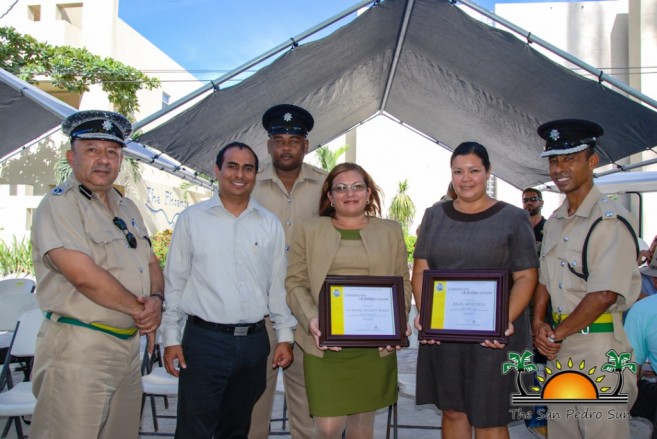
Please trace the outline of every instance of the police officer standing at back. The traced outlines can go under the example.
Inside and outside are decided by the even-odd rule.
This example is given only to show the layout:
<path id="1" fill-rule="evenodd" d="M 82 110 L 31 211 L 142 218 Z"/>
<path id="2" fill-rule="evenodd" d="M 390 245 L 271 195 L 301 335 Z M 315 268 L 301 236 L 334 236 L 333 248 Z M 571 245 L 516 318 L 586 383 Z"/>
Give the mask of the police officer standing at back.
<path id="1" fill-rule="evenodd" d="M 267 145 L 272 161 L 259 173 L 253 195 L 263 206 L 274 213 L 282 223 L 285 232 L 286 244 L 288 248 L 294 228 L 304 219 L 318 216 L 318 212 L 321 189 L 327 173 L 320 169 L 302 162 L 309 146 L 307 135 L 313 128 L 314 120 L 311 114 L 303 108 L 288 104 L 281 104 L 271 108 L 264 113 L 262 122 L 269 135 Z M 294 361 L 284 372 L 285 391 L 292 439 L 310 439 L 313 429 L 313 422 L 309 412 L 303 372 L 303 353 L 295 355 Z M 278 370 L 274 368 L 271 357 L 268 368 L 267 388 L 254 409 L 249 439 L 267 439 Z M 272 350 L 275 343 L 271 323 L 267 320 Z"/>
<path id="2" fill-rule="evenodd" d="M 36 212 L 32 232 L 33 257 L 38 287 L 37 300 L 46 317 L 38 336 L 33 373 L 33 390 L 37 400 L 30 433 L 31 438 L 137 438 L 142 394 L 139 353 L 140 343 L 138 333 L 149 334 L 150 343 L 159 324 L 164 301 L 162 272 L 150 245 L 146 228 L 135 204 L 112 187 L 119 173 L 126 139 L 132 130 L 129 121 L 120 114 L 103 111 L 80 111 L 65 119 L 61 129 L 71 138 L 71 149 L 65 153 L 72 170 L 71 177 L 44 197 Z"/>
<path id="3" fill-rule="evenodd" d="M 593 182 L 593 172 L 600 162 L 595 147 L 604 130 L 596 123 L 584 120 L 557 120 L 541 125 L 538 129 L 539 135 L 547 142 L 541 157 L 548 157 L 550 177 L 566 198 L 563 203 L 546 222 L 540 258 L 539 283 L 536 290 L 533 323 L 536 346 L 551 362 L 547 365 L 557 372 L 555 361 L 559 361 L 563 368 L 570 364 L 577 368 L 584 364 L 587 371 L 595 367 L 595 378 L 604 376 L 602 383 L 596 382 L 599 387 L 614 387 L 619 380 L 617 373 L 606 373 L 600 367 L 609 361 L 606 354 L 611 348 L 619 354 L 632 351 L 621 321 L 621 314 L 631 306 L 638 297 L 640 286 L 639 270 L 636 264 L 636 238 L 628 222 L 629 212 L 600 192 Z M 551 438 L 630 438 L 628 411 L 637 395 L 636 377 L 626 369 L 621 393 L 630 395 L 628 404 L 615 406 L 587 405 L 548 405 L 548 433 Z M 554 326 L 544 323 L 548 300 L 552 303 Z M 610 419 L 609 409 L 620 415 L 618 419 Z M 585 247 L 585 239 L 590 232 L 590 239 Z"/>

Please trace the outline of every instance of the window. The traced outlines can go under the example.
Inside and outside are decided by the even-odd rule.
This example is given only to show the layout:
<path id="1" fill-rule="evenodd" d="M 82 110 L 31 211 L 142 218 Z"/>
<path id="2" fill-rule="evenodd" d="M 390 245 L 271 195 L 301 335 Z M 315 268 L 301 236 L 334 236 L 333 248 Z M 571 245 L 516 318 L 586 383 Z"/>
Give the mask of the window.
<path id="1" fill-rule="evenodd" d="M 69 4 L 57 4 L 57 20 L 65 21 L 78 28 L 82 28 L 82 3 L 73 3 Z"/>
<path id="2" fill-rule="evenodd" d="M 32 21 L 37 22 L 41 21 L 41 5 L 28 5 L 28 20 Z"/>
<path id="3" fill-rule="evenodd" d="M 170 102 L 170 95 L 164 92 L 162 92 L 162 108 L 165 108 L 169 106 Z"/>

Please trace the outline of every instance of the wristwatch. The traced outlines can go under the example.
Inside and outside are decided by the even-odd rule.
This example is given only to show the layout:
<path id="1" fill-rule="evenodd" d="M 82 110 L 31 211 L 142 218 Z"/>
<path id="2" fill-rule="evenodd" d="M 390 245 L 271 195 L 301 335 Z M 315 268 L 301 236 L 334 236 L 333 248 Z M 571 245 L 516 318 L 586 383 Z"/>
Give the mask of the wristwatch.
<path id="1" fill-rule="evenodd" d="M 151 297 L 155 297 L 159 299 L 160 299 L 162 307 L 161 311 L 164 312 L 166 311 L 167 307 L 167 302 L 163 294 L 159 293 L 153 293 L 149 296 Z"/>

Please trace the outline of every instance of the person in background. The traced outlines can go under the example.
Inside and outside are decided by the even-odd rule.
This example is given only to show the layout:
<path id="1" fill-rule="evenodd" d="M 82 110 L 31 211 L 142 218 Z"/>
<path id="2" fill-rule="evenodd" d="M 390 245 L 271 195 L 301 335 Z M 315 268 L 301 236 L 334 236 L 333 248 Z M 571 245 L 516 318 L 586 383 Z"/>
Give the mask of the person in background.
<path id="1" fill-rule="evenodd" d="M 448 185 L 447 191 L 445 195 L 443 195 L 439 201 L 440 202 L 447 201 L 451 201 L 455 200 L 458 196 L 454 190 L 453 184 L 451 181 Z"/>
<path id="2" fill-rule="evenodd" d="M 603 130 L 596 122 L 575 119 L 549 121 L 538 128 L 538 133 L 546 142 L 542 157 L 548 158 L 549 173 L 556 186 L 566 197 L 563 203 L 546 221 L 540 261 L 540 278 L 534 297 L 535 302 L 533 320 L 534 342 L 539 351 L 547 357 L 551 368 L 557 368 L 556 363 L 585 364 L 589 367 L 604 365 L 608 359 L 606 353 L 612 349 L 619 354 L 633 351 L 622 325 L 622 313 L 636 301 L 640 288 L 640 276 L 636 261 L 636 237 L 629 223 L 629 212 L 605 195 L 594 185 L 593 174 L 600 161 L 595 148 Z M 625 416 L 635 399 L 637 390 L 635 377 L 626 369 L 622 392 L 629 395 L 629 407 L 618 406 L 614 409 L 620 416 L 599 418 L 574 415 L 595 411 L 595 406 L 580 404 L 549 404 L 548 434 L 556 438 L 598 438 L 605 437 L 621 439 L 630 437 L 629 416 Z M 599 371 L 605 386 L 618 381 L 617 374 Z M 545 322 L 549 301 L 552 307 L 553 326 Z M 588 274 L 583 270 L 588 265 Z"/>
<path id="3" fill-rule="evenodd" d="M 70 137 L 71 149 L 65 153 L 73 174 L 44 197 L 36 212 L 31 235 L 33 259 L 38 287 L 37 300 L 46 317 L 38 334 L 33 371 L 33 392 L 37 399 L 30 430 L 30 438 L 138 438 L 141 396 L 140 349 L 139 333 L 148 335 L 151 350 L 164 303 L 164 281 L 159 263 L 151 248 L 147 230 L 136 205 L 112 186 L 120 171 L 125 143 L 132 129 L 130 122 L 122 115 L 107 111 L 89 110 L 73 113 L 62 122 L 62 131 Z"/>
<path id="4" fill-rule="evenodd" d="M 541 244 L 543 239 L 543 228 L 546 220 L 541 214 L 544 202 L 542 198 L 542 194 L 540 190 L 533 188 L 525 188 L 522 193 L 522 203 L 523 209 L 529 213 L 529 218 L 533 229 L 536 245 L 537 253 L 540 257 Z M 536 406 L 533 411 L 532 418 L 524 420 L 527 428 L 535 434 L 541 437 L 546 437 L 547 433 L 547 420 L 540 414 L 544 412 L 545 406 Z M 533 361 L 538 364 L 543 368 L 547 362 L 547 358 L 543 355 L 534 347 L 534 354 Z M 533 315 L 533 299 L 529 306 L 529 316 Z M 551 317 L 549 312 L 547 318 L 549 323 Z M 539 384 L 535 377 L 534 385 Z"/>
<path id="5" fill-rule="evenodd" d="M 657 241 L 657 235 L 653 240 L 649 248 L 646 250 L 641 251 L 637 262 L 640 266 L 647 262 L 648 265 L 640 268 L 642 284 L 639 299 L 640 299 L 657 294 L 657 279 L 648 273 L 654 273 L 657 269 L 654 258 L 656 253 Z"/>
<path id="6" fill-rule="evenodd" d="M 657 367 L 657 294 L 638 300 L 629 310 L 625 320 L 624 327 L 630 343 L 634 349 L 634 356 L 633 361 L 642 366 L 638 374 L 639 380 L 637 384 L 638 388 L 637 400 L 630 411 L 631 415 L 645 418 L 651 421 L 653 425 L 652 439 L 657 439 L 657 383 L 653 367 Z M 653 285 L 657 288 L 657 255 L 653 255 L 648 266 L 641 268 L 642 275 L 650 279 Z"/>
<path id="7" fill-rule="evenodd" d="M 288 104 L 282 104 L 269 108 L 262 117 L 262 123 L 269 136 L 267 148 L 272 161 L 258 174 L 253 196 L 261 205 L 275 214 L 284 227 L 286 248 L 289 248 L 293 232 L 304 219 L 318 216 L 318 208 L 322 185 L 328 172 L 302 162 L 309 149 L 308 133 L 314 127 L 314 120 L 311 114 L 303 108 Z M 303 371 L 304 367 L 303 355 L 296 355 L 293 363 L 284 370 L 284 384 L 291 437 L 295 439 L 310 439 L 313 428 L 313 422 L 309 413 Z M 267 370 L 267 388 L 254 407 L 249 439 L 267 439 L 276 387 L 278 368 L 272 367 L 274 358 L 270 355 Z M 272 353 L 276 342 L 270 319 L 265 317 Z"/>
<path id="8" fill-rule="evenodd" d="M 407 253 L 400 223 L 380 218 L 380 191 L 366 171 L 356 163 L 343 163 L 336 166 L 325 180 L 319 205 L 320 217 L 306 220 L 295 230 L 289 254 L 289 265 L 286 283 L 288 304 L 299 322 L 295 336 L 304 356 L 305 378 L 310 411 L 314 419 L 313 438 L 340 438 L 344 430 L 347 439 L 373 439 L 375 410 L 394 404 L 397 399 L 397 361 L 394 347 L 379 348 L 327 347 L 320 344 L 318 296 L 327 275 L 402 276 L 404 287 L 405 311 L 408 317 L 411 299 Z"/>
<path id="9" fill-rule="evenodd" d="M 249 431 L 253 407 L 265 388 L 266 370 L 270 366 L 286 368 L 293 361 L 292 328 L 297 324 L 285 302 L 284 278 L 287 266 L 284 233 L 279 220 L 251 197 L 258 167 L 258 158 L 249 146 L 239 142 L 232 142 L 222 148 L 216 158 L 215 173 L 219 187 L 218 194 L 210 199 L 187 208 L 178 218 L 171 241 L 165 271 L 167 294 L 170 304 L 163 318 L 164 359 L 166 370 L 179 379 L 176 435 L 177 439 L 246 438 Z M 264 317 L 271 317 L 278 341 L 271 366 L 266 363 L 270 348 Z"/>
<path id="10" fill-rule="evenodd" d="M 538 253 L 540 253 L 540 248 L 543 238 L 543 228 L 546 220 L 542 215 L 542 210 L 544 203 L 541 191 L 534 188 L 527 188 L 523 190 L 522 199 L 523 209 L 529 213 L 530 219 L 534 234 Z"/>
<path id="11" fill-rule="evenodd" d="M 532 230 L 525 212 L 518 208 L 492 198 L 486 193 L 487 181 L 491 173 L 491 164 L 485 147 L 476 142 L 464 142 L 455 149 L 450 160 L 452 182 L 458 198 L 435 205 L 425 211 L 415 249 L 412 281 L 414 298 L 419 311 L 415 323 L 417 329 L 421 331 L 420 321 L 423 285 L 423 271 L 431 269 L 508 269 L 511 288 L 507 292 L 509 301 L 508 342 L 505 346 L 496 340 L 479 343 L 421 341 L 418 352 L 416 404 L 435 404 L 442 412 L 442 434 L 444 438 L 471 438 L 474 430 L 475 437 L 508 438 L 507 424 L 512 420 L 510 410 L 510 394 L 516 390 L 514 377 L 501 374 L 501 365 L 507 358 L 509 351 L 522 352 L 531 346 L 527 308 L 536 284 L 538 263 Z"/>

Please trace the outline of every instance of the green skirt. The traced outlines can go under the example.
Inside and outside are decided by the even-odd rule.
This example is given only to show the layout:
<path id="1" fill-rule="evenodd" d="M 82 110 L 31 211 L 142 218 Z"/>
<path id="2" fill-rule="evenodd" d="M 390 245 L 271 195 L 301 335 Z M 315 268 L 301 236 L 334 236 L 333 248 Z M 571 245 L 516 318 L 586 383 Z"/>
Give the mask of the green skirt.
<path id="1" fill-rule="evenodd" d="M 306 389 L 309 403 L 310 414 L 314 416 L 326 417 L 341 416 L 374 411 L 392 404 L 397 401 L 397 361 L 396 352 L 381 358 L 377 348 L 344 348 L 339 352 L 325 351 L 323 359 L 304 353 L 304 368 Z"/>

